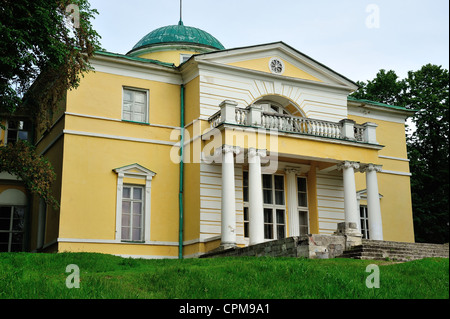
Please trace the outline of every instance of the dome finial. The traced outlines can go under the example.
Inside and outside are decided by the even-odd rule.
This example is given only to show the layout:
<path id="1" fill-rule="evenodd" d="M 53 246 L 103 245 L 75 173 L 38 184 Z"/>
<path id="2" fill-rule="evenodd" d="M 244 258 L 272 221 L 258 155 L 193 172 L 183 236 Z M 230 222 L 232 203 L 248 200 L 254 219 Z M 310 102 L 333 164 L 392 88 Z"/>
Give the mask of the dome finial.
<path id="1" fill-rule="evenodd" d="M 180 19 L 178 25 L 182 26 L 184 25 L 182 19 L 182 0 L 180 0 Z"/>

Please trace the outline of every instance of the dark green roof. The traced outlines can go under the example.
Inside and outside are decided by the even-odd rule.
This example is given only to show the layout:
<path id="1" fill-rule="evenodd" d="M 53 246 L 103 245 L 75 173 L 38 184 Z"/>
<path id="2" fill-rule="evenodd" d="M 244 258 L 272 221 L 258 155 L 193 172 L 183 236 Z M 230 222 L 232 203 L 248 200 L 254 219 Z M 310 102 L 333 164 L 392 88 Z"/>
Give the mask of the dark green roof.
<path id="1" fill-rule="evenodd" d="M 348 96 L 348 100 L 351 101 L 362 103 L 375 106 L 384 107 L 392 109 L 410 112 L 417 112 L 418 110 L 406 108 L 404 107 L 392 105 L 387 104 L 369 100 L 363 99 L 358 99 L 351 96 Z"/>
<path id="2" fill-rule="evenodd" d="M 217 39 L 207 32 L 194 27 L 184 26 L 182 22 L 177 25 L 171 25 L 159 28 L 149 33 L 145 36 L 134 46 L 132 51 L 142 48 L 158 44 L 169 44 L 173 43 L 182 44 L 193 44 L 205 46 L 213 49 L 220 50 L 226 49 L 224 47 Z"/>
<path id="3" fill-rule="evenodd" d="M 173 63 L 169 63 L 163 62 L 157 60 L 142 58 L 137 57 L 133 57 L 126 55 L 115 53 L 104 51 L 96 51 L 95 54 L 100 55 L 113 57 L 118 58 L 120 58 L 133 61 L 142 62 L 152 64 L 156 64 L 162 66 L 168 67 L 175 68 L 175 65 Z"/>

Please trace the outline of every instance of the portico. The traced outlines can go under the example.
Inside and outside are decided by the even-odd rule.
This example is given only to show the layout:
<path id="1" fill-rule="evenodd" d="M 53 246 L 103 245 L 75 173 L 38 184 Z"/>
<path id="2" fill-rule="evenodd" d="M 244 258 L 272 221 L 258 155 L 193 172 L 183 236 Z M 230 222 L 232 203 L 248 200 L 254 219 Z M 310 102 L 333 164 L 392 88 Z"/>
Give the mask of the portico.
<path id="1" fill-rule="evenodd" d="M 261 165 L 261 158 L 267 157 L 267 151 L 251 148 L 246 151 L 246 162 L 242 164 L 235 161 L 235 156 L 241 152 L 241 148 L 224 145 L 222 149 L 222 173 L 221 236 L 221 247 L 226 248 L 238 246 L 237 234 L 238 224 L 244 223 L 244 237 L 248 239 L 248 245 L 254 245 L 270 240 L 303 235 L 310 233 L 311 218 L 318 218 L 317 214 L 308 213 L 308 198 L 312 195 L 301 192 L 314 185 L 306 185 L 307 182 L 313 184 L 317 181 L 307 181 L 310 167 L 303 165 L 296 167 L 290 163 L 281 163 L 282 168 L 272 175 L 263 173 L 265 167 Z M 377 177 L 381 167 L 373 164 L 363 164 L 355 162 L 344 161 L 338 163 L 336 171 L 341 173 L 343 184 L 343 220 L 336 220 L 336 225 L 340 222 L 355 223 L 361 233 L 361 224 L 355 186 L 355 173 L 365 173 L 367 182 L 367 203 L 369 214 L 370 239 L 383 240 L 383 231 Z M 240 200 L 236 198 L 235 179 L 234 175 L 235 165 L 244 165 L 244 219 L 239 222 L 236 207 Z M 339 192 L 338 186 L 334 192 Z M 270 184 L 273 176 L 274 183 Z M 304 181 L 304 187 L 300 181 Z M 275 194 L 272 199 L 271 193 Z"/>

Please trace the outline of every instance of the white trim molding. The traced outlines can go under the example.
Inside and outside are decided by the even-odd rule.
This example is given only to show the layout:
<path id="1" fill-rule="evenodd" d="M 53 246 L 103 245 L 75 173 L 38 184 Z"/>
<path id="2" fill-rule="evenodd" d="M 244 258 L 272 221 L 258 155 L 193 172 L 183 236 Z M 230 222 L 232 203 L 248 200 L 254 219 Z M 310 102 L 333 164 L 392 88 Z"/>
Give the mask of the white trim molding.
<path id="1" fill-rule="evenodd" d="M 393 157 L 391 156 L 378 155 L 379 158 L 394 160 L 409 162 L 410 162 L 410 160 L 406 158 Z"/>
<path id="2" fill-rule="evenodd" d="M 113 135 L 97 133 L 68 130 L 64 130 L 63 132 L 64 134 L 75 135 L 93 137 L 104 138 L 108 139 L 121 140 L 137 142 L 145 143 L 158 144 L 171 146 L 175 146 L 178 144 L 174 142 L 172 142 L 146 139 L 129 137 Z"/>
<path id="3" fill-rule="evenodd" d="M 122 201 L 123 179 L 126 178 L 145 179 L 144 200 L 144 243 L 150 243 L 150 232 L 151 210 L 151 182 L 156 173 L 138 164 L 132 164 L 124 167 L 113 169 L 118 175 L 117 186 L 116 219 L 116 232 L 115 237 L 116 241 L 121 242 L 122 214 Z"/>

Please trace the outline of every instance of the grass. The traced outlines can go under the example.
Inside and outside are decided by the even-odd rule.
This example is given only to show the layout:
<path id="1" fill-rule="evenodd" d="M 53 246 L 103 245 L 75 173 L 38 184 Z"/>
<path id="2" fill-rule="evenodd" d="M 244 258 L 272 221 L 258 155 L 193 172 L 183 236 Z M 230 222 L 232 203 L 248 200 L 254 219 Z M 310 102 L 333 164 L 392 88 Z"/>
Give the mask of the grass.
<path id="1" fill-rule="evenodd" d="M 252 257 L 234 258 L 171 260 L 148 260 L 126 259 L 110 255 L 85 253 L 33 254 L 25 253 L 0 253 L 0 299 L 131 299 L 143 298 L 150 299 L 351 299 L 449 299 L 449 260 L 442 258 L 432 258 L 402 263 L 391 263 L 384 261 L 366 261 L 346 259 L 315 260 L 288 258 L 256 258 Z M 71 274 L 64 272 L 68 264 L 76 264 L 80 270 L 80 288 L 67 289 L 66 278 Z M 380 272 L 380 288 L 366 288 L 366 278 L 371 274 L 366 272 L 366 267 L 370 264 L 378 264 Z"/>

